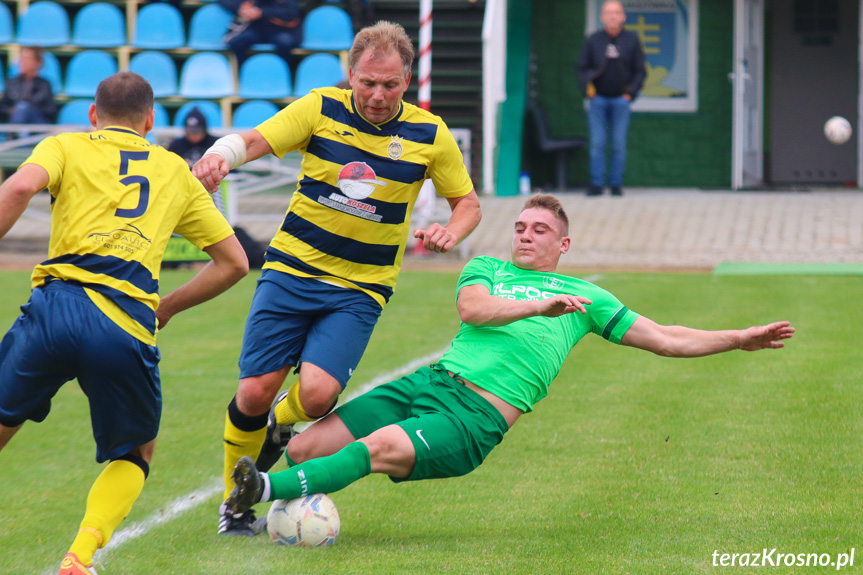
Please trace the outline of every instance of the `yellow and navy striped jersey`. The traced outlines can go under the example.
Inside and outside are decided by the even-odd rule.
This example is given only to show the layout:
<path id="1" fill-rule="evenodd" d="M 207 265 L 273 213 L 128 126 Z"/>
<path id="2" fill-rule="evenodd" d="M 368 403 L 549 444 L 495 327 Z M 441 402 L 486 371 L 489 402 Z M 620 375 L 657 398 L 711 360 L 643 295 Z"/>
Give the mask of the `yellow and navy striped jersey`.
<path id="1" fill-rule="evenodd" d="M 410 216 L 424 180 L 430 178 L 440 196 L 454 198 L 469 194 L 473 187 L 454 137 L 440 118 L 411 104 L 402 103 L 398 115 L 383 124 L 371 124 L 356 111 L 350 90 L 323 87 L 294 102 L 256 128 L 279 157 L 290 151 L 300 150 L 303 155 L 298 187 L 292 198 L 284 221 L 268 248 L 264 267 L 304 277 L 311 277 L 367 293 L 383 307 L 393 292 L 402 262 L 410 226 Z"/>
<path id="2" fill-rule="evenodd" d="M 24 163 L 42 166 L 49 175 L 48 190 L 52 196 L 49 259 L 35 267 L 31 286 L 38 287 L 54 278 L 81 284 L 96 306 L 121 328 L 145 343 L 155 344 L 159 270 L 168 240 L 174 230 L 202 249 L 233 235 L 233 231 L 203 187 L 180 157 L 148 142 L 134 131 L 123 127 L 108 127 L 91 133 L 66 133 L 44 139 Z"/>

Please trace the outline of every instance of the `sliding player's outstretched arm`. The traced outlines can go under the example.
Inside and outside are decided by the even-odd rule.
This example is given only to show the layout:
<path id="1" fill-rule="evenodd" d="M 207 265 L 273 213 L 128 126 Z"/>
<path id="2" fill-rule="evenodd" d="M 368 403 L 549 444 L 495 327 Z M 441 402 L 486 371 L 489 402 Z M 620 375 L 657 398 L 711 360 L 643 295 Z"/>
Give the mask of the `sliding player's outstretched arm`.
<path id="1" fill-rule="evenodd" d="M 784 347 L 783 340 L 791 338 L 796 330 L 786 321 L 782 321 L 760 326 L 755 326 L 740 330 L 707 331 L 680 326 L 664 326 L 642 316 L 638 317 L 621 340 L 622 345 L 643 349 L 662 356 L 673 357 L 700 357 L 735 350 L 754 351 L 764 349 L 776 349 Z"/>

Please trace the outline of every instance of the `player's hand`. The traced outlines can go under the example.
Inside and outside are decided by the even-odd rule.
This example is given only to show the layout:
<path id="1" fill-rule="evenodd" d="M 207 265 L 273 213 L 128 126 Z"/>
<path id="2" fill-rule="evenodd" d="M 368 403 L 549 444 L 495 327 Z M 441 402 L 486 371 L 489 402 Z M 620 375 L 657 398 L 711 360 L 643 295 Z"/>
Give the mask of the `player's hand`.
<path id="1" fill-rule="evenodd" d="M 228 163 L 220 154 L 209 154 L 202 157 L 192 168 L 193 175 L 199 180 L 210 194 L 212 194 L 219 190 L 219 185 L 223 179 L 230 171 Z"/>
<path id="2" fill-rule="evenodd" d="M 164 328 L 172 317 L 172 315 L 165 313 L 161 313 L 158 309 L 156 313 L 157 324 L 159 330 L 164 329 Z"/>
<path id="3" fill-rule="evenodd" d="M 458 239 L 444 227 L 437 223 L 434 223 L 424 230 L 415 230 L 414 237 L 422 241 L 425 249 L 429 251 L 440 253 L 446 253 L 456 246 Z"/>
<path id="4" fill-rule="evenodd" d="M 576 296 L 564 294 L 559 294 L 551 298 L 539 301 L 540 309 L 539 315 L 547 317 L 558 317 L 566 314 L 578 312 L 584 314 L 586 313 L 586 305 L 590 305 L 592 301 L 582 296 Z"/>
<path id="5" fill-rule="evenodd" d="M 790 322 L 786 321 L 782 321 L 763 326 L 754 326 L 742 331 L 739 342 L 739 349 L 746 351 L 754 351 L 764 349 L 776 349 L 784 347 L 782 340 L 791 338 L 795 332 L 795 328 L 790 326 Z"/>

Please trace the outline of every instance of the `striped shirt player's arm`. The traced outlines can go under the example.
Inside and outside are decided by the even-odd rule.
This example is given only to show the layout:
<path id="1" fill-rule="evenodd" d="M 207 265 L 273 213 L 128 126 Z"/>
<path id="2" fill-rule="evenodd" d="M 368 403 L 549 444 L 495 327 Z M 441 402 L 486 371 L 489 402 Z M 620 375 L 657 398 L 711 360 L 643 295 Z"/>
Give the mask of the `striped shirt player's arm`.
<path id="1" fill-rule="evenodd" d="M 56 137 L 48 137 L 41 141 L 35 148 L 33 153 L 18 170 L 0 186 L 0 240 L 4 237 L 24 212 L 32 197 L 40 191 L 52 185 L 51 193 L 56 196 L 56 189 L 61 179 L 65 158 L 61 144 Z M 35 156 L 43 159 L 38 163 L 33 160 Z"/>
<path id="2" fill-rule="evenodd" d="M 260 135 L 267 145 L 277 157 L 281 158 L 287 153 L 301 148 L 307 145 L 321 116 L 322 97 L 318 92 L 313 91 L 292 103 L 255 128 L 254 132 Z"/>

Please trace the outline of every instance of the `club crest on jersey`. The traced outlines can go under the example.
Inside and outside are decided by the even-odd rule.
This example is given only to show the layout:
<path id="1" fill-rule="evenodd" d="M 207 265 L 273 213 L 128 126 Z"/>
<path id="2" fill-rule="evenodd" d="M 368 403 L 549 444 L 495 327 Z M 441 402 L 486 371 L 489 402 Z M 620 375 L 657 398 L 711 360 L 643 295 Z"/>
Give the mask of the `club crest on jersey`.
<path id="1" fill-rule="evenodd" d="M 563 288 L 564 284 L 563 280 L 553 277 L 549 277 L 547 276 L 543 278 L 543 284 L 545 288 L 556 290 Z"/>
<path id="2" fill-rule="evenodd" d="M 403 154 L 403 147 L 402 142 L 403 138 L 397 135 L 393 135 L 387 149 L 388 155 L 392 160 L 397 160 L 401 158 Z"/>
<path id="3" fill-rule="evenodd" d="M 343 167 L 339 173 L 337 186 L 347 197 L 357 200 L 364 199 L 370 196 L 374 191 L 376 186 L 387 186 L 386 182 L 378 180 L 374 171 L 370 166 L 362 162 L 351 162 Z"/>

